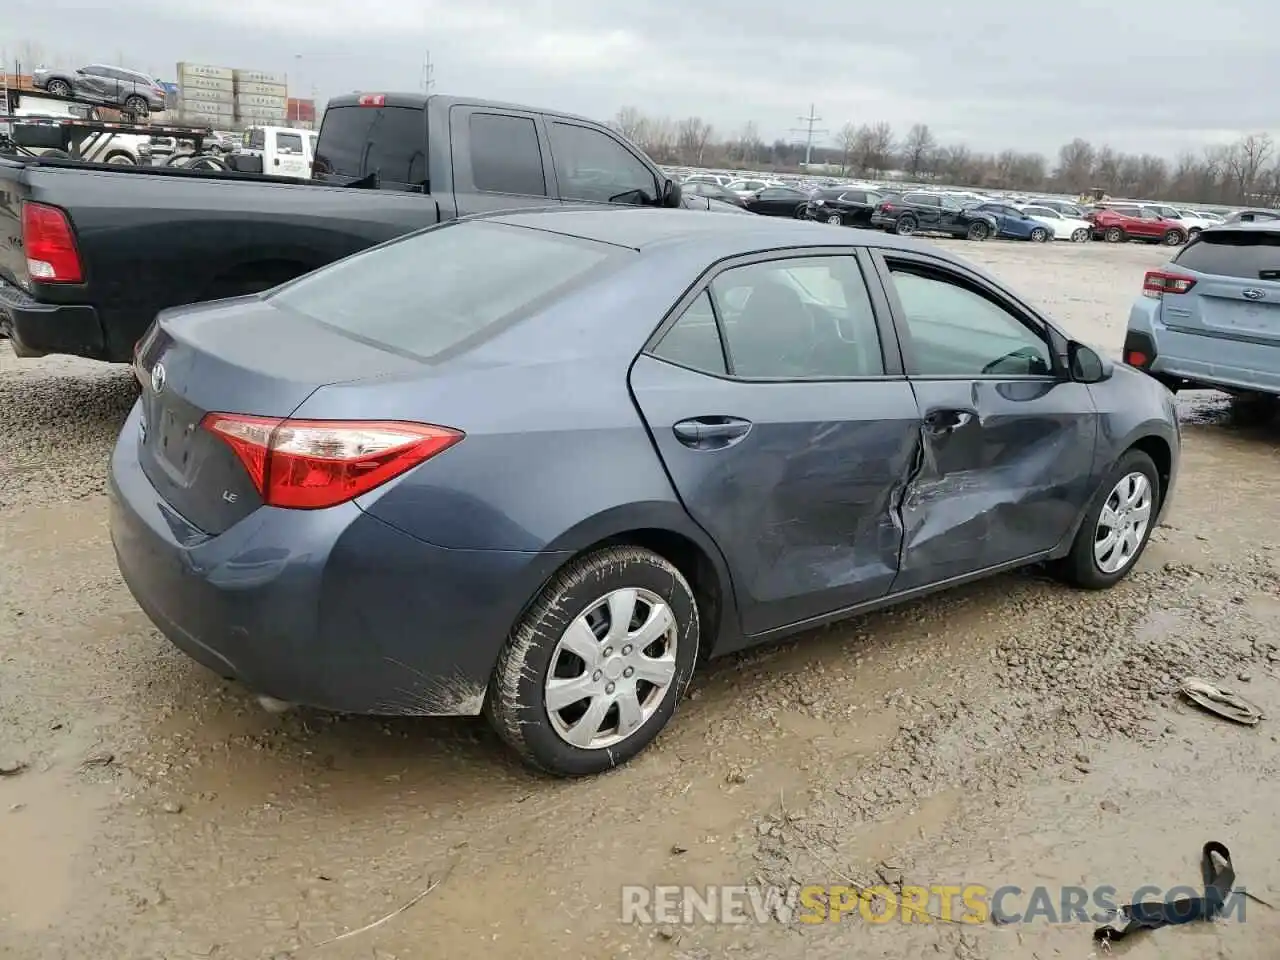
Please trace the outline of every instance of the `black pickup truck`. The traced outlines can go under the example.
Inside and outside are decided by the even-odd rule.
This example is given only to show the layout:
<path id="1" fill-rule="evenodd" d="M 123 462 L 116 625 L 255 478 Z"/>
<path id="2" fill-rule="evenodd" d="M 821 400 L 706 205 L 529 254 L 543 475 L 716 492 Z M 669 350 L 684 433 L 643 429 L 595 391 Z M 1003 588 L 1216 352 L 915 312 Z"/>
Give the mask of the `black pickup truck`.
<path id="1" fill-rule="evenodd" d="M 0 335 L 8 335 L 18 356 L 66 354 L 125 363 L 157 312 L 170 306 L 257 292 L 378 243 L 447 219 L 505 209 L 571 203 L 628 204 L 709 209 L 683 201 L 680 190 L 642 151 L 602 124 L 565 114 L 463 98 L 389 93 L 354 95 L 332 99 L 323 117 L 311 181 L 248 173 L 102 165 L 65 160 L 0 159 Z"/>

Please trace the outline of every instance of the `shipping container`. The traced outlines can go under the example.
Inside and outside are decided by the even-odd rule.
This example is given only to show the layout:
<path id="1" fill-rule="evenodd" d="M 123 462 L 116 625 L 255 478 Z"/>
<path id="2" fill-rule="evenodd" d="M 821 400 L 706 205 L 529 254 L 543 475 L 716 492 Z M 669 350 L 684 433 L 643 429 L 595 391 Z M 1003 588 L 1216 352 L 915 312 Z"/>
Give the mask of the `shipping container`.
<path id="1" fill-rule="evenodd" d="M 248 94 L 236 93 L 235 102 L 238 107 L 262 107 L 277 108 L 284 112 L 287 102 L 285 97 L 268 96 L 259 94 Z"/>
<path id="2" fill-rule="evenodd" d="M 194 77 L 198 76 L 203 77 L 227 80 L 232 80 L 235 72 L 232 68 L 179 62 L 177 66 L 179 79 L 185 75 Z"/>
<path id="3" fill-rule="evenodd" d="M 184 103 L 180 105 L 179 113 L 183 122 L 202 125 L 208 125 L 220 128 L 232 125 L 235 119 L 233 115 L 228 112 L 214 109 L 208 109 L 208 105 Z"/>
<path id="4" fill-rule="evenodd" d="M 246 122 L 255 122 L 271 124 L 277 124 L 283 122 L 285 118 L 285 112 L 284 108 L 250 106 L 238 107 L 236 113 L 237 118 Z"/>
<path id="5" fill-rule="evenodd" d="M 225 106 L 225 112 L 232 112 L 232 106 L 234 102 L 234 96 L 229 92 L 186 87 L 181 92 L 180 99 L 190 103 L 199 103 L 216 104 Z"/>
<path id="6" fill-rule="evenodd" d="M 314 122 L 316 115 L 315 100 L 307 99 L 290 98 L 287 102 L 287 116 L 290 121 L 299 121 Z"/>
<path id="7" fill-rule="evenodd" d="M 234 92 L 234 83 L 231 79 L 210 77 L 190 74 L 179 74 L 179 86 L 185 89 L 203 89 L 219 91 L 230 94 Z"/>
<path id="8" fill-rule="evenodd" d="M 238 69 L 233 71 L 234 80 L 239 84 L 245 83 L 287 84 L 287 75 L 279 72 L 243 69 Z"/>
<path id="9" fill-rule="evenodd" d="M 251 82 L 237 82 L 235 84 L 235 92 L 239 95 L 255 95 L 287 97 L 287 86 L 283 83 Z"/>

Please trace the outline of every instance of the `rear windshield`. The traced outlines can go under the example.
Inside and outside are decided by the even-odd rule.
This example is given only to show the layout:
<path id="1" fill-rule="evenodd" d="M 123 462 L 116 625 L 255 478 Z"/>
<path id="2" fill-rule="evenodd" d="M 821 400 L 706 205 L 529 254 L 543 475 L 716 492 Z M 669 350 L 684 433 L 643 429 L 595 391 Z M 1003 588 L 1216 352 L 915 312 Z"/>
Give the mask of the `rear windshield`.
<path id="1" fill-rule="evenodd" d="M 337 330 L 421 359 L 432 360 L 460 351 L 563 295 L 571 285 L 628 252 L 624 248 L 540 231 L 494 223 L 462 222 L 432 229 L 353 256 L 283 286 L 268 298 L 272 304 L 296 311 Z"/>
<path id="2" fill-rule="evenodd" d="M 325 113 L 317 144 L 316 173 L 355 180 L 376 172 L 381 182 L 418 186 L 426 184 L 426 117 L 424 108 L 343 106 L 329 108 Z"/>
<path id="3" fill-rule="evenodd" d="M 1280 278 L 1280 232 L 1273 230 L 1228 229 L 1207 230 L 1178 253 L 1172 261 L 1190 270 L 1204 274 L 1245 278 L 1275 280 Z"/>

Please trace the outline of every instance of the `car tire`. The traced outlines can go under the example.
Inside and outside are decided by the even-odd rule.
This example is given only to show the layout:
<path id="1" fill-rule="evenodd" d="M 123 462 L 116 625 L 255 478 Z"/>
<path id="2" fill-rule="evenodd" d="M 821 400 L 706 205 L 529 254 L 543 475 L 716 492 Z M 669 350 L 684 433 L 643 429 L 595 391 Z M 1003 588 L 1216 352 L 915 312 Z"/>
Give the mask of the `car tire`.
<path id="1" fill-rule="evenodd" d="M 1103 236 L 1106 241 L 1110 243 L 1119 243 L 1124 242 L 1128 239 L 1124 230 L 1116 225 L 1105 230 Z"/>
<path id="2" fill-rule="evenodd" d="M 992 231 L 988 224 L 980 221 L 970 224 L 965 234 L 966 239 L 972 241 L 986 241 L 991 235 Z"/>
<path id="3" fill-rule="evenodd" d="M 1129 449 L 1104 479 L 1086 511 L 1069 554 L 1054 565 L 1054 573 L 1065 582 L 1083 589 L 1106 589 L 1112 587 L 1129 573 L 1146 548 L 1158 514 L 1163 494 L 1158 473 L 1152 459 L 1141 450 Z M 1120 556 L 1098 548 L 1103 530 L 1136 532 L 1136 545 L 1121 543 L 1112 549 L 1122 551 Z M 1130 519 L 1133 511 L 1141 507 L 1141 496 L 1136 506 L 1125 506 L 1126 491 L 1133 493 L 1145 482 L 1146 519 L 1140 530 L 1133 526 L 1137 521 Z M 1103 514 L 1108 508 L 1115 520 L 1103 520 Z"/>
<path id="4" fill-rule="evenodd" d="M 1090 241 L 1090 231 L 1086 228 L 1079 228 L 1072 232 L 1071 238 L 1072 242 L 1081 243 Z"/>
<path id="5" fill-rule="evenodd" d="M 1195 240 L 1200 236 L 1202 231 L 1201 228 L 1195 227 L 1188 230 L 1188 242 Z"/>
<path id="6" fill-rule="evenodd" d="M 549 774 L 566 777 L 595 775 L 627 762 L 648 745 L 665 726 L 685 692 L 697 661 L 700 626 L 696 599 L 686 579 L 674 565 L 652 551 L 630 546 L 616 546 L 599 549 L 573 561 L 547 583 L 512 631 L 497 661 L 487 693 L 485 712 L 496 732 L 526 763 Z M 670 627 L 643 650 L 631 649 L 624 640 L 638 632 L 634 618 L 624 627 L 612 628 L 613 610 L 644 618 L 665 617 Z M 614 694 L 629 684 L 638 695 L 631 703 L 639 723 L 629 734 L 621 735 L 620 698 Z M 647 668 L 671 676 L 664 686 L 632 677 Z M 549 705 L 548 686 L 558 680 L 570 689 Z M 618 629 L 625 644 L 605 655 L 609 634 Z M 612 734 L 583 744 L 588 734 L 612 729 Z M 644 652 L 662 649 L 662 659 L 652 659 Z M 575 701 L 564 701 L 580 691 L 584 694 Z"/>
<path id="7" fill-rule="evenodd" d="M 134 157 L 125 152 L 114 152 L 104 158 L 104 162 L 110 165 L 125 165 L 136 166 L 137 162 Z"/>
<path id="8" fill-rule="evenodd" d="M 133 95 L 125 99 L 123 106 L 123 110 L 138 118 L 147 117 L 150 111 L 149 103 L 145 98 L 137 95 Z"/>
<path id="9" fill-rule="evenodd" d="M 897 219 L 893 226 L 893 232 L 898 235 L 903 236 L 910 236 L 915 233 L 917 225 L 915 217 L 908 214 L 904 214 Z"/>
<path id="10" fill-rule="evenodd" d="M 56 79 L 50 80 L 46 86 L 46 92 L 55 97 L 72 97 L 72 87 L 65 81 Z"/>
<path id="11" fill-rule="evenodd" d="M 837 214 L 831 214 L 826 217 L 826 223 L 830 225 L 839 226 L 843 226 L 843 219 L 841 215 Z"/>
<path id="12" fill-rule="evenodd" d="M 1046 243 L 1049 239 L 1049 231 L 1045 228 L 1034 228 L 1030 235 L 1030 241 L 1038 243 Z"/>
<path id="13" fill-rule="evenodd" d="M 1166 232 L 1163 237 L 1163 243 L 1167 246 L 1176 246 L 1181 245 L 1186 242 L 1186 237 L 1181 231 L 1172 229 Z"/>

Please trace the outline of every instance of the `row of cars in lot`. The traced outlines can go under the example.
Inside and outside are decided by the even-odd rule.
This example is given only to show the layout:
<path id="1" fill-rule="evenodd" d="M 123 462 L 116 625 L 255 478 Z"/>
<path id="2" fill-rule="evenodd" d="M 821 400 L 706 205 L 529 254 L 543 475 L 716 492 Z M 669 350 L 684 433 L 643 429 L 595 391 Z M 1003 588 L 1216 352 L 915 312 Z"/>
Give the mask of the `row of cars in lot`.
<path id="1" fill-rule="evenodd" d="M 1063 240 L 1077 242 L 1098 239 L 1109 242 L 1144 241 L 1176 246 L 1187 242 L 1207 227 L 1224 221 L 1219 215 L 1151 203 L 1110 201 L 1084 206 L 1056 198 L 993 197 L 972 192 L 925 189 L 906 190 L 864 183 L 813 185 L 712 174 L 690 174 L 685 181 L 685 189 L 758 214 L 820 220 L 829 224 L 882 228 L 905 236 L 918 232 L 941 233 L 979 241 L 992 237 L 1040 242 Z"/>

